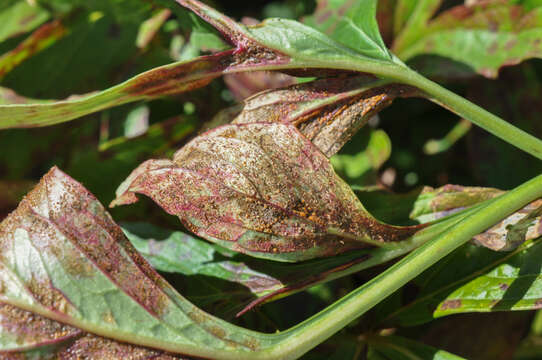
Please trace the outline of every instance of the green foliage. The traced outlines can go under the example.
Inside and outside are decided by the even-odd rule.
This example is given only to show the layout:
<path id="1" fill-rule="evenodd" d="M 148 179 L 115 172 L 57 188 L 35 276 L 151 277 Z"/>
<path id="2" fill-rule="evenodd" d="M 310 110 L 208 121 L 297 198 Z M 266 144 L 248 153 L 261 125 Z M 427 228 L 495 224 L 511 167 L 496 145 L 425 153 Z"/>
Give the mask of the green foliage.
<path id="1" fill-rule="evenodd" d="M 540 270 L 542 223 L 541 187 L 542 129 L 539 125 L 541 87 L 542 3 L 538 0 L 493 1 L 387 0 L 275 0 L 239 5 L 214 0 L 209 6 L 194 0 L 7 0 L 0 3 L 0 315 L 0 355 L 25 359 L 83 358 L 187 359 L 192 356 L 216 359 L 493 359 L 497 358 L 534 359 L 542 357 L 540 314 L 520 311 L 541 309 Z M 157 203 L 142 198 L 137 204 L 106 211 L 100 203 L 133 204 L 137 194 L 146 194 Z M 488 336 L 472 347 L 472 328 Z M 453 87 L 454 93 L 426 77 Z"/>

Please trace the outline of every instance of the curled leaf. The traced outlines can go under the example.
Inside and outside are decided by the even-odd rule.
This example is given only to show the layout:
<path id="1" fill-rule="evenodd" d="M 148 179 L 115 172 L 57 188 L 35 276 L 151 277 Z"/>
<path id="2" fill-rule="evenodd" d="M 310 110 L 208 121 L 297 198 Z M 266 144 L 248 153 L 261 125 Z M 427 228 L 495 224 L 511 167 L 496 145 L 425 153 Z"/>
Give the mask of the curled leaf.
<path id="1" fill-rule="evenodd" d="M 503 251 L 513 250 L 526 241 L 538 238 L 542 235 L 542 200 L 538 200 L 530 204 L 506 218 L 483 233 L 473 237 L 476 243 L 494 250 Z"/>
<path id="2" fill-rule="evenodd" d="M 333 155 L 373 116 L 383 109 L 391 104 L 396 97 L 412 96 L 415 91 L 411 88 L 376 80 L 369 76 L 360 76 L 356 77 L 324 79 L 280 89 L 266 91 L 244 100 L 242 111 L 232 122 L 238 124 L 258 122 L 289 123 L 296 125 L 301 132 L 306 137 L 328 157 Z"/>
<path id="3" fill-rule="evenodd" d="M 173 160 L 149 160 L 138 167 L 117 190 L 117 198 L 112 202 L 112 206 L 137 202 L 136 192 L 150 197 L 169 213 L 178 216 L 188 229 L 200 236 L 236 251 L 281 261 L 297 261 L 338 254 L 351 250 L 365 248 L 370 244 L 383 244 L 403 240 L 420 228 L 414 227 L 401 228 L 380 223 L 368 214 L 348 186 L 335 173 L 328 159 L 291 124 L 252 123 L 226 125 L 210 131 L 194 139 L 176 153 Z"/>

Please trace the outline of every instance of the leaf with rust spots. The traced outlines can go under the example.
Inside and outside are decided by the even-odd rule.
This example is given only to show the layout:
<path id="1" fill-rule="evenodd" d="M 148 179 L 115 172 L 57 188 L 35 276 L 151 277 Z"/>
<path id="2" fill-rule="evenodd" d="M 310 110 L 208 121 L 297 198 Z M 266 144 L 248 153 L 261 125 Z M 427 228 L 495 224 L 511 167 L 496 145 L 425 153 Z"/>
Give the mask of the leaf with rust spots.
<path id="1" fill-rule="evenodd" d="M 50 46 L 64 36 L 68 32 L 64 26 L 58 19 L 54 21 L 43 25 L 35 31 L 26 39 L 14 49 L 0 56 L 0 80 L 15 67 L 28 58 Z"/>
<path id="2" fill-rule="evenodd" d="M 436 189 L 428 186 L 413 190 L 407 193 L 399 194 L 380 189 L 355 188 L 356 194 L 368 211 L 378 219 L 387 223 L 397 224 L 414 223 L 429 223 L 441 219 L 477 204 L 501 195 L 503 191 L 491 188 L 475 187 L 469 187 L 449 184 Z"/>
<path id="3" fill-rule="evenodd" d="M 489 249 L 472 244 L 466 244 L 434 267 L 421 275 L 414 281 L 420 288 L 420 292 L 414 300 L 390 312 L 383 321 L 386 325 L 397 324 L 404 326 L 416 325 L 430 321 L 434 318 L 459 313 L 501 311 L 531 310 L 540 308 L 542 295 L 542 270 L 540 266 L 540 259 L 542 255 L 542 236 L 533 240 L 529 240 L 510 252 L 496 252 Z"/>
<path id="4" fill-rule="evenodd" d="M 480 2 L 471 6 L 462 5 L 446 10 L 430 21 L 430 17 L 436 7 L 418 22 L 419 26 L 412 28 L 411 20 L 396 39 L 392 49 L 403 61 L 410 60 L 417 56 L 428 55 L 442 57 L 448 60 L 466 65 L 473 72 L 492 78 L 497 77 L 499 69 L 503 66 L 514 65 L 531 58 L 542 58 L 542 7 L 538 7 L 528 12 L 524 7 L 508 2 Z M 431 0 L 418 2 L 420 7 Z M 439 58 L 434 58 L 433 64 L 426 62 L 433 67 Z M 424 68 L 417 68 L 423 72 Z M 413 14 L 417 13 L 415 8 Z M 437 5 L 436 1 L 431 1 Z"/>
<path id="5" fill-rule="evenodd" d="M 483 233 L 473 237 L 476 243 L 494 250 L 501 251 L 509 251 L 516 248 L 526 241 L 538 238 L 542 235 L 542 200 L 537 200 L 520 210 L 506 218 Z"/>
<path id="6" fill-rule="evenodd" d="M 140 74 L 118 85 L 88 96 L 45 104 L 24 104 L 4 106 L 0 105 L 0 128 L 45 126 L 72 120 L 100 110 L 140 100 L 147 100 L 169 95 L 173 95 L 203 87 L 219 76 L 232 73 L 261 70 L 302 71 L 305 76 L 349 73 L 343 65 L 352 61 L 356 62 L 358 71 L 373 71 L 383 66 L 392 67 L 397 66 L 383 44 L 378 33 L 378 27 L 373 17 L 376 4 L 374 0 L 364 0 L 370 11 L 364 11 L 352 17 L 356 22 L 354 29 L 350 29 L 348 23 L 345 28 L 346 32 L 352 34 L 360 30 L 363 34 L 362 38 L 366 40 L 360 48 L 352 49 L 335 41 L 310 27 L 294 21 L 282 19 L 270 19 L 254 26 L 244 26 L 223 15 L 211 8 L 195 0 L 178 0 L 179 3 L 193 11 L 216 28 L 233 47 L 233 49 L 155 68 Z"/>
<path id="7" fill-rule="evenodd" d="M 228 74 L 224 76 L 224 81 L 227 86 L 237 101 L 242 101 L 250 96 L 265 90 L 280 88 L 296 84 L 297 80 L 292 76 L 282 73 L 277 72 L 259 71 L 260 72 L 240 73 Z"/>
<path id="8" fill-rule="evenodd" d="M 101 359 L 120 360 L 124 359 L 151 360 L 180 360 L 189 358 L 183 356 L 171 354 L 138 346 L 118 342 L 83 332 L 77 329 L 10 305 L 0 303 L 0 357 L 14 360 L 33 359 Z"/>
<path id="9" fill-rule="evenodd" d="M 403 97 L 412 96 L 416 92 L 411 88 L 376 80 L 368 75 L 357 77 L 324 79 L 279 89 L 266 91 L 249 98 L 243 102 L 241 112 L 231 121 L 236 124 L 255 123 L 289 123 L 295 125 L 305 137 L 312 141 L 314 145 L 329 158 L 340 150 L 347 141 L 373 116 L 392 103 L 396 97 Z"/>
<path id="10" fill-rule="evenodd" d="M 291 124 L 252 123 L 222 126 L 197 137 L 176 153 L 173 160 L 150 160 L 140 165 L 120 186 L 112 206 L 129 204 L 137 201 L 136 192 L 149 196 L 170 214 L 177 215 L 189 230 L 206 239 L 237 251 L 259 257 L 282 261 L 297 261 L 339 254 L 347 251 L 404 240 L 417 231 L 419 227 L 396 227 L 380 223 L 367 213 L 346 183 L 337 176 L 327 158 Z"/>
<path id="11" fill-rule="evenodd" d="M 186 300 L 161 278 L 137 252 L 95 197 L 74 180 L 54 167 L 0 225 L 0 302 L 109 339 L 128 342 L 174 352 L 203 357 L 211 357 L 223 353 L 233 358 L 267 345 L 272 340 L 264 335 L 236 327 L 203 312 Z"/>

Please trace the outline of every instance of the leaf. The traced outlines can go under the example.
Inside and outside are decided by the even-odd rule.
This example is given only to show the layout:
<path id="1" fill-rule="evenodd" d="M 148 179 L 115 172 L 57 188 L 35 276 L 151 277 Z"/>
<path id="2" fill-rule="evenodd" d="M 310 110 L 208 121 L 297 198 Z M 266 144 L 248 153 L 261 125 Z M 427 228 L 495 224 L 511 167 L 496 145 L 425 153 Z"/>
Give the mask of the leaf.
<path id="1" fill-rule="evenodd" d="M 417 223 L 427 223 L 435 221 L 465 209 L 474 205 L 493 198 L 503 193 L 501 190 L 491 188 L 475 187 L 468 187 L 449 184 L 436 189 L 428 186 L 402 194 L 396 194 L 385 190 L 375 189 L 356 188 L 356 194 L 368 211 L 378 219 L 387 223 L 397 224 L 401 224 L 409 220 L 415 221 Z"/>
<path id="2" fill-rule="evenodd" d="M 204 86 L 215 78 L 227 73 L 256 70 L 302 69 L 309 74 L 325 74 L 325 70 L 310 70 L 334 66 L 338 69 L 344 69 L 345 62 L 356 60 L 359 71 L 380 69 L 383 65 L 397 67 L 388 57 L 373 57 L 372 50 L 354 51 L 332 40 L 316 30 L 294 21 L 279 19 L 271 19 L 259 25 L 247 27 L 237 23 L 214 10 L 196 1 L 177 1 L 192 10 L 220 31 L 235 47 L 234 49 L 184 62 L 179 62 L 152 69 L 115 86 L 92 95 L 81 97 L 76 101 L 69 100 L 48 104 L 0 106 L 0 128 L 17 127 L 44 126 L 67 121 L 110 107 L 144 99 L 151 99 L 161 96 L 176 94 Z"/>
<path id="3" fill-rule="evenodd" d="M 374 360 L 388 359 L 401 360 L 409 360 L 413 359 L 420 360 L 461 360 L 463 358 L 450 353 L 446 351 L 437 349 L 419 342 L 414 341 L 409 339 L 396 336 L 372 336 L 368 338 L 368 345 L 367 360 Z"/>
<path id="4" fill-rule="evenodd" d="M 364 0 L 358 1 L 346 0 L 319 0 L 314 14 L 310 17 L 305 18 L 304 22 L 309 25 L 323 32 L 340 43 L 355 50 L 368 57 L 389 60 L 392 58 L 385 45 L 380 35 L 379 29 L 376 16 L 378 0 Z"/>
<path id="5" fill-rule="evenodd" d="M 66 35 L 66 29 L 60 21 L 57 20 L 43 25 L 35 31 L 16 48 L 0 56 L 0 80 L 15 67 L 25 60 L 30 57 L 55 43 L 59 39 Z"/>
<path id="6" fill-rule="evenodd" d="M 539 262 L 542 251 L 542 237 L 528 241 L 513 251 L 508 253 L 496 252 L 470 244 L 466 245 L 450 255 L 428 273 L 422 274 L 418 281 L 421 287 L 421 291 L 415 300 L 389 314 L 385 322 L 399 323 L 403 326 L 415 325 L 429 321 L 434 318 L 452 314 L 475 312 L 530 310 L 540 308 L 542 295 L 540 289 L 541 270 Z"/>
<path id="7" fill-rule="evenodd" d="M 166 21 L 171 15 L 171 11 L 168 9 L 162 9 L 162 10 L 153 15 L 152 17 L 143 22 L 140 26 L 139 32 L 137 37 L 136 42 L 137 47 L 141 49 L 145 49 L 149 44 L 155 36 L 160 28 Z"/>
<path id="8" fill-rule="evenodd" d="M 25 33 L 32 30 L 46 21 L 49 17 L 48 12 L 38 6 L 32 6 L 26 1 L 19 1 L 4 9 L 0 9 L 0 23 L 4 25 L 0 30 L 0 43 L 8 39 Z"/>
<path id="9" fill-rule="evenodd" d="M 183 298 L 140 257 L 98 201 L 78 183 L 54 167 L 27 196 L 13 213 L 0 224 L 0 302 L 18 307 L 23 310 L 108 338 L 201 357 L 215 357 L 219 352 L 239 357 L 269 344 L 270 337 L 236 327 L 203 312 Z"/>
<path id="10" fill-rule="evenodd" d="M 342 148 L 358 130 L 366 124 L 369 119 L 386 107 L 397 97 L 405 97 L 412 96 L 415 92 L 412 88 L 391 84 L 366 76 L 322 79 L 281 89 L 269 90 L 256 95 L 245 100 L 242 105 L 242 111 L 231 122 L 236 124 L 257 123 L 288 123 L 296 125 L 301 132 L 306 137 L 328 157 L 332 156 Z"/>
<path id="11" fill-rule="evenodd" d="M 542 7 L 536 8 L 528 12 L 521 6 L 515 5 L 510 2 L 489 2 L 471 6 L 461 5 L 445 11 L 429 22 L 424 22 L 420 27 L 408 32 L 409 35 L 399 36 L 391 49 L 404 61 L 412 59 L 416 56 L 427 54 L 441 56 L 467 65 L 475 72 L 494 79 L 502 66 L 514 65 L 530 58 L 538 58 L 542 56 L 542 45 L 539 40 L 542 35 Z M 426 15 L 423 20 L 429 20 Z"/>
<path id="12" fill-rule="evenodd" d="M 149 160 L 139 166 L 121 185 L 111 206 L 129 204 L 137 201 L 136 193 L 148 195 L 167 212 L 180 218 L 185 226 L 197 235 L 231 249 L 254 256 L 283 261 L 299 261 L 367 247 L 367 243 L 379 244 L 405 239 L 418 228 L 399 228 L 379 223 L 368 214 L 347 185 L 335 174 L 327 158 L 292 125 L 251 123 L 222 126 L 197 137 L 176 153 L 173 160 Z"/>
<path id="13" fill-rule="evenodd" d="M 128 358 L 141 360 L 152 359 L 162 360 L 187 359 L 187 358 L 141 347 L 122 343 L 84 333 L 77 329 L 48 319 L 30 312 L 22 310 L 10 305 L 0 303 L 0 356 L 6 356 L 10 359 L 78 359 L 82 358 L 89 359 L 124 359 Z"/>
<path id="14" fill-rule="evenodd" d="M 238 73 L 232 74 L 228 74 L 223 77 L 225 83 L 237 101 L 242 101 L 250 96 L 265 90 L 280 88 L 296 84 L 297 82 L 296 78 L 283 73 L 273 72 L 265 72 Z"/>

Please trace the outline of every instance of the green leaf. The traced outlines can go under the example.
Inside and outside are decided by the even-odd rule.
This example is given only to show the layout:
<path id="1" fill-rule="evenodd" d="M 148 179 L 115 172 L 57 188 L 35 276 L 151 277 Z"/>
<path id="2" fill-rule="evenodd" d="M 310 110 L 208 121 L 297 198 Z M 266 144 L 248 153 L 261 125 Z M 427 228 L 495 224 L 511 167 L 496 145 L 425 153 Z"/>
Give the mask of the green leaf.
<path id="1" fill-rule="evenodd" d="M 315 13 L 310 17 L 305 18 L 304 22 L 309 25 L 325 33 L 335 40 L 367 57 L 372 58 L 386 60 L 391 60 L 392 58 L 385 45 L 380 34 L 376 16 L 378 0 L 363 0 L 359 1 L 343 0 L 318 0 Z"/>
<path id="2" fill-rule="evenodd" d="M 3 24 L 0 30 L 0 42 L 4 41 L 9 38 L 20 35 L 32 30 L 50 18 L 48 12 L 38 6 L 32 6 L 26 1 L 18 1 L 7 8 L 0 11 L 0 23 Z"/>
<path id="3" fill-rule="evenodd" d="M 378 336 L 380 337 L 372 336 L 367 339 L 368 345 L 367 359 L 370 360 L 392 359 L 397 360 L 410 360 L 414 359 L 419 360 L 462 360 L 463 358 L 450 353 L 446 351 L 437 349 L 432 347 L 409 339 L 396 336 Z"/>
<path id="4" fill-rule="evenodd" d="M 180 218 L 184 225 L 199 236 L 239 252 L 280 261 L 298 261 L 339 254 L 351 250 L 365 248 L 367 244 L 380 245 L 405 239 L 420 229 L 416 227 L 400 228 L 379 223 L 369 215 L 347 185 L 335 174 L 327 158 L 292 125 L 268 123 L 226 125 L 210 131 L 194 139 L 176 153 L 173 160 L 150 160 L 138 166 L 120 187 L 112 206 L 130 204 L 137 201 L 136 192 L 149 196 L 167 212 Z"/>
<path id="5" fill-rule="evenodd" d="M 422 24 L 409 31 L 409 25 L 404 29 L 405 34 L 398 37 L 392 49 L 403 61 L 410 60 L 419 55 L 436 55 L 467 65 L 475 72 L 491 78 L 496 77 L 500 68 L 507 65 L 514 65 L 530 58 L 542 58 L 542 45 L 540 41 L 542 34 L 542 8 L 535 8 L 528 13 L 523 7 L 509 3 L 496 2 L 487 4 L 476 4 L 472 6 L 462 5 L 443 12 L 434 19 L 428 22 L 428 17 L 424 15 Z"/>
<path id="6" fill-rule="evenodd" d="M 404 326 L 415 325 L 429 321 L 436 317 L 467 312 L 478 312 L 528 310 L 540 308 L 542 295 L 540 291 L 541 270 L 539 264 L 539 259 L 542 253 L 542 238 L 537 239 L 526 242 L 515 250 L 507 253 L 496 252 L 470 244 L 466 245 L 449 256 L 429 272 L 423 274 L 417 281 L 420 285 L 421 291 L 418 297 L 410 303 L 388 315 L 386 322 L 398 323 Z"/>
<path id="7" fill-rule="evenodd" d="M 222 357 L 247 358 L 247 354 L 269 344 L 270 337 L 236 327 L 203 312 L 183 298 L 140 257 L 98 201 L 78 183 L 54 167 L 11 215 L 0 224 L 0 302 L 18 307 L 23 310 L 108 338 L 203 357 L 213 357 L 220 353 Z"/>
<path id="8" fill-rule="evenodd" d="M 122 359 L 129 358 L 167 360 L 184 359 L 188 358 L 115 341 L 86 333 L 80 330 L 15 307 L 10 305 L 0 303 L 0 357 L 3 353 L 10 359 L 43 359 L 48 360 L 69 358 L 75 354 L 80 358 L 93 359 Z"/>

